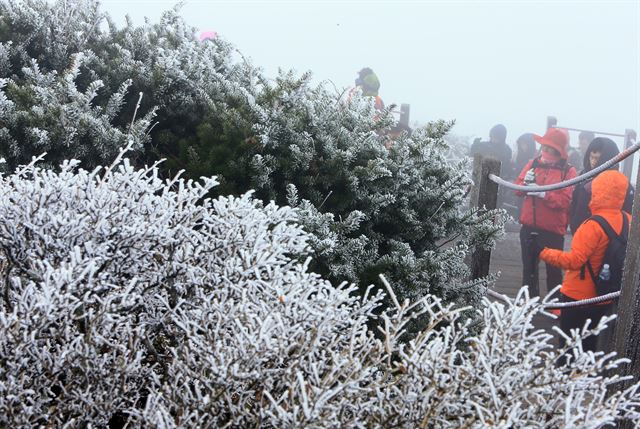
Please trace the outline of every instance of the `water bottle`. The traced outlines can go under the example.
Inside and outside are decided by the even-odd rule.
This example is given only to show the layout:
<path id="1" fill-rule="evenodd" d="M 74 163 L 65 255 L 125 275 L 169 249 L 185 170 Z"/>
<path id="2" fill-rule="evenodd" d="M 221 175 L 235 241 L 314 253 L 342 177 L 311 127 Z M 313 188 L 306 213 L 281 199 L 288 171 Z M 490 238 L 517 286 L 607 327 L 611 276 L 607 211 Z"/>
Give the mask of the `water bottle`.
<path id="1" fill-rule="evenodd" d="M 604 264 L 601 271 L 599 275 L 599 279 L 602 281 L 606 281 L 610 280 L 611 273 L 609 264 Z"/>

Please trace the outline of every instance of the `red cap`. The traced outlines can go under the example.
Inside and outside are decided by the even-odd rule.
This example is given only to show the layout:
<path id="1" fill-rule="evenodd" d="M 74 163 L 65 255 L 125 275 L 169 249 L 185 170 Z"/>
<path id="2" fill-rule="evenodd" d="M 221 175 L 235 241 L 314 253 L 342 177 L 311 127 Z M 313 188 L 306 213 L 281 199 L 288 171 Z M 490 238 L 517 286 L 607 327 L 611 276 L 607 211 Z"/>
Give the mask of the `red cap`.
<path id="1" fill-rule="evenodd" d="M 568 142 L 568 134 L 565 130 L 557 128 L 549 128 L 545 134 L 541 136 L 534 134 L 534 140 L 540 144 L 548 146 L 553 148 L 557 150 L 560 154 L 561 158 L 566 159 L 568 158 L 567 150 Z"/>

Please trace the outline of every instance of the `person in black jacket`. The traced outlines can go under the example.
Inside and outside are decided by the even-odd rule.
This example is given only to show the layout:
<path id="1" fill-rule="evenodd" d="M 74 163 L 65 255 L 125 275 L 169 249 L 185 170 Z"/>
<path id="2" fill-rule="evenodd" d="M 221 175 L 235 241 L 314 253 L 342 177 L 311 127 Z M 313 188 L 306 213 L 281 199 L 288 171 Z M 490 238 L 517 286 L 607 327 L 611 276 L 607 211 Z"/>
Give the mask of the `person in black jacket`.
<path id="1" fill-rule="evenodd" d="M 581 175 L 599 166 L 618 155 L 620 153 L 617 144 L 609 138 L 601 137 L 594 138 L 587 148 L 583 161 L 583 165 L 584 169 L 578 174 Z M 589 205 L 591 198 L 591 181 L 575 185 L 572 197 L 569 214 L 569 222 L 572 235 L 583 222 L 591 216 Z M 630 214 L 633 201 L 634 189 L 630 184 L 622 209 Z M 618 170 L 618 163 L 608 169 L 614 170 Z"/>
<path id="2" fill-rule="evenodd" d="M 536 157 L 536 145 L 533 133 L 525 133 L 518 138 L 516 142 L 516 154 L 514 162 L 514 170 L 516 174 L 519 174 L 527 163 L 532 159 Z"/>
<path id="3" fill-rule="evenodd" d="M 532 159 L 536 158 L 537 154 L 536 147 L 536 143 L 534 139 L 534 134 L 530 133 L 524 133 L 516 140 L 516 155 L 513 163 L 515 175 L 518 175 L 529 162 Z M 515 211 L 509 211 L 509 214 L 518 219 L 521 213 L 524 197 L 518 196 L 512 193 L 510 193 L 515 199 L 513 202 L 516 207 Z"/>
<path id="4" fill-rule="evenodd" d="M 513 167 L 511 163 L 512 155 L 512 150 L 506 142 L 507 131 L 505 125 L 499 124 L 491 128 L 489 135 L 489 141 L 474 141 L 470 149 L 470 156 L 472 157 L 476 154 L 480 154 L 487 157 L 491 157 L 497 159 L 501 162 L 501 177 L 508 179 L 513 178 Z"/>
<path id="5" fill-rule="evenodd" d="M 491 128 L 489 135 L 489 141 L 475 141 L 470 148 L 470 156 L 472 157 L 476 154 L 480 154 L 486 157 L 490 157 L 501 161 L 500 176 L 503 178 L 509 180 L 513 179 L 514 175 L 512 160 L 512 150 L 506 142 L 507 131 L 505 126 L 500 123 Z M 504 208 L 505 199 L 507 191 L 505 187 L 500 187 L 498 192 L 496 208 Z"/>

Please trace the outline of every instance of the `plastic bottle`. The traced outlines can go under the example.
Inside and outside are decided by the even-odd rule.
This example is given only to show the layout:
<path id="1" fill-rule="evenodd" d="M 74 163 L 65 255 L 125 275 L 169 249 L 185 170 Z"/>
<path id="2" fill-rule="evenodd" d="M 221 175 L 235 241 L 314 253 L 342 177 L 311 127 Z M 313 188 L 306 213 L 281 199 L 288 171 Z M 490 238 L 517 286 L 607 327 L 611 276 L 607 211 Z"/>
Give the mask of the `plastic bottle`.
<path id="1" fill-rule="evenodd" d="M 610 279 L 611 273 L 609 264 L 604 264 L 601 271 L 599 275 L 599 279 L 605 281 L 611 280 Z"/>

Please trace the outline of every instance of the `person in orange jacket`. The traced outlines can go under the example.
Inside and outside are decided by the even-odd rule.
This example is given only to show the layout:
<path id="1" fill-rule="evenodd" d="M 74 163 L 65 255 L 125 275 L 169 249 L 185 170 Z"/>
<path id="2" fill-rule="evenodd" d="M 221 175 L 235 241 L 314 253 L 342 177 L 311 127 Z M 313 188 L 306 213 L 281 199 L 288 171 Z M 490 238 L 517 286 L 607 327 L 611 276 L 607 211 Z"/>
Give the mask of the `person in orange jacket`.
<path id="1" fill-rule="evenodd" d="M 517 191 L 516 195 L 525 197 L 520 214 L 520 222 L 522 226 L 520 232 L 521 251 L 523 267 L 522 285 L 528 285 L 531 296 L 539 296 L 538 273 L 538 255 L 534 253 L 528 244 L 528 239 L 532 233 L 536 233 L 540 244 L 544 246 L 562 250 L 564 246 L 564 235 L 566 234 L 569 217 L 569 209 L 572 192 L 572 186 L 562 189 L 545 192 L 525 192 Z M 549 128 L 544 136 L 533 135 L 534 140 L 541 145 L 541 155 L 527 162 L 514 183 L 520 185 L 548 185 L 558 183 L 576 177 L 576 170 L 567 164 L 567 151 L 568 141 L 566 131 L 556 128 Z M 547 291 L 551 290 L 562 282 L 562 270 L 552 265 L 546 263 L 547 281 Z"/>
<path id="2" fill-rule="evenodd" d="M 568 302 L 592 298 L 597 296 L 594 281 L 584 268 L 588 261 L 595 273 L 599 273 L 609 240 L 601 226 L 595 220 L 587 220 L 575 232 L 570 250 L 566 253 L 561 250 L 544 248 L 540 245 L 533 251 L 539 251 L 540 259 L 559 268 L 566 270 L 565 278 L 560 289 L 561 301 Z M 630 215 L 622 210 L 629 184 L 628 178 L 617 170 L 608 170 L 598 175 L 592 182 L 592 196 L 589 207 L 593 215 L 598 215 L 604 218 L 617 234 L 621 233 L 624 215 L 630 222 Z M 611 311 L 611 302 L 603 304 L 562 309 L 560 316 L 560 328 L 569 335 L 570 330 L 583 327 L 588 318 L 592 321 L 592 326 L 596 326 L 601 317 Z M 597 337 L 589 337 L 582 342 L 584 350 L 596 350 Z M 561 345 L 565 343 L 561 337 Z"/>

